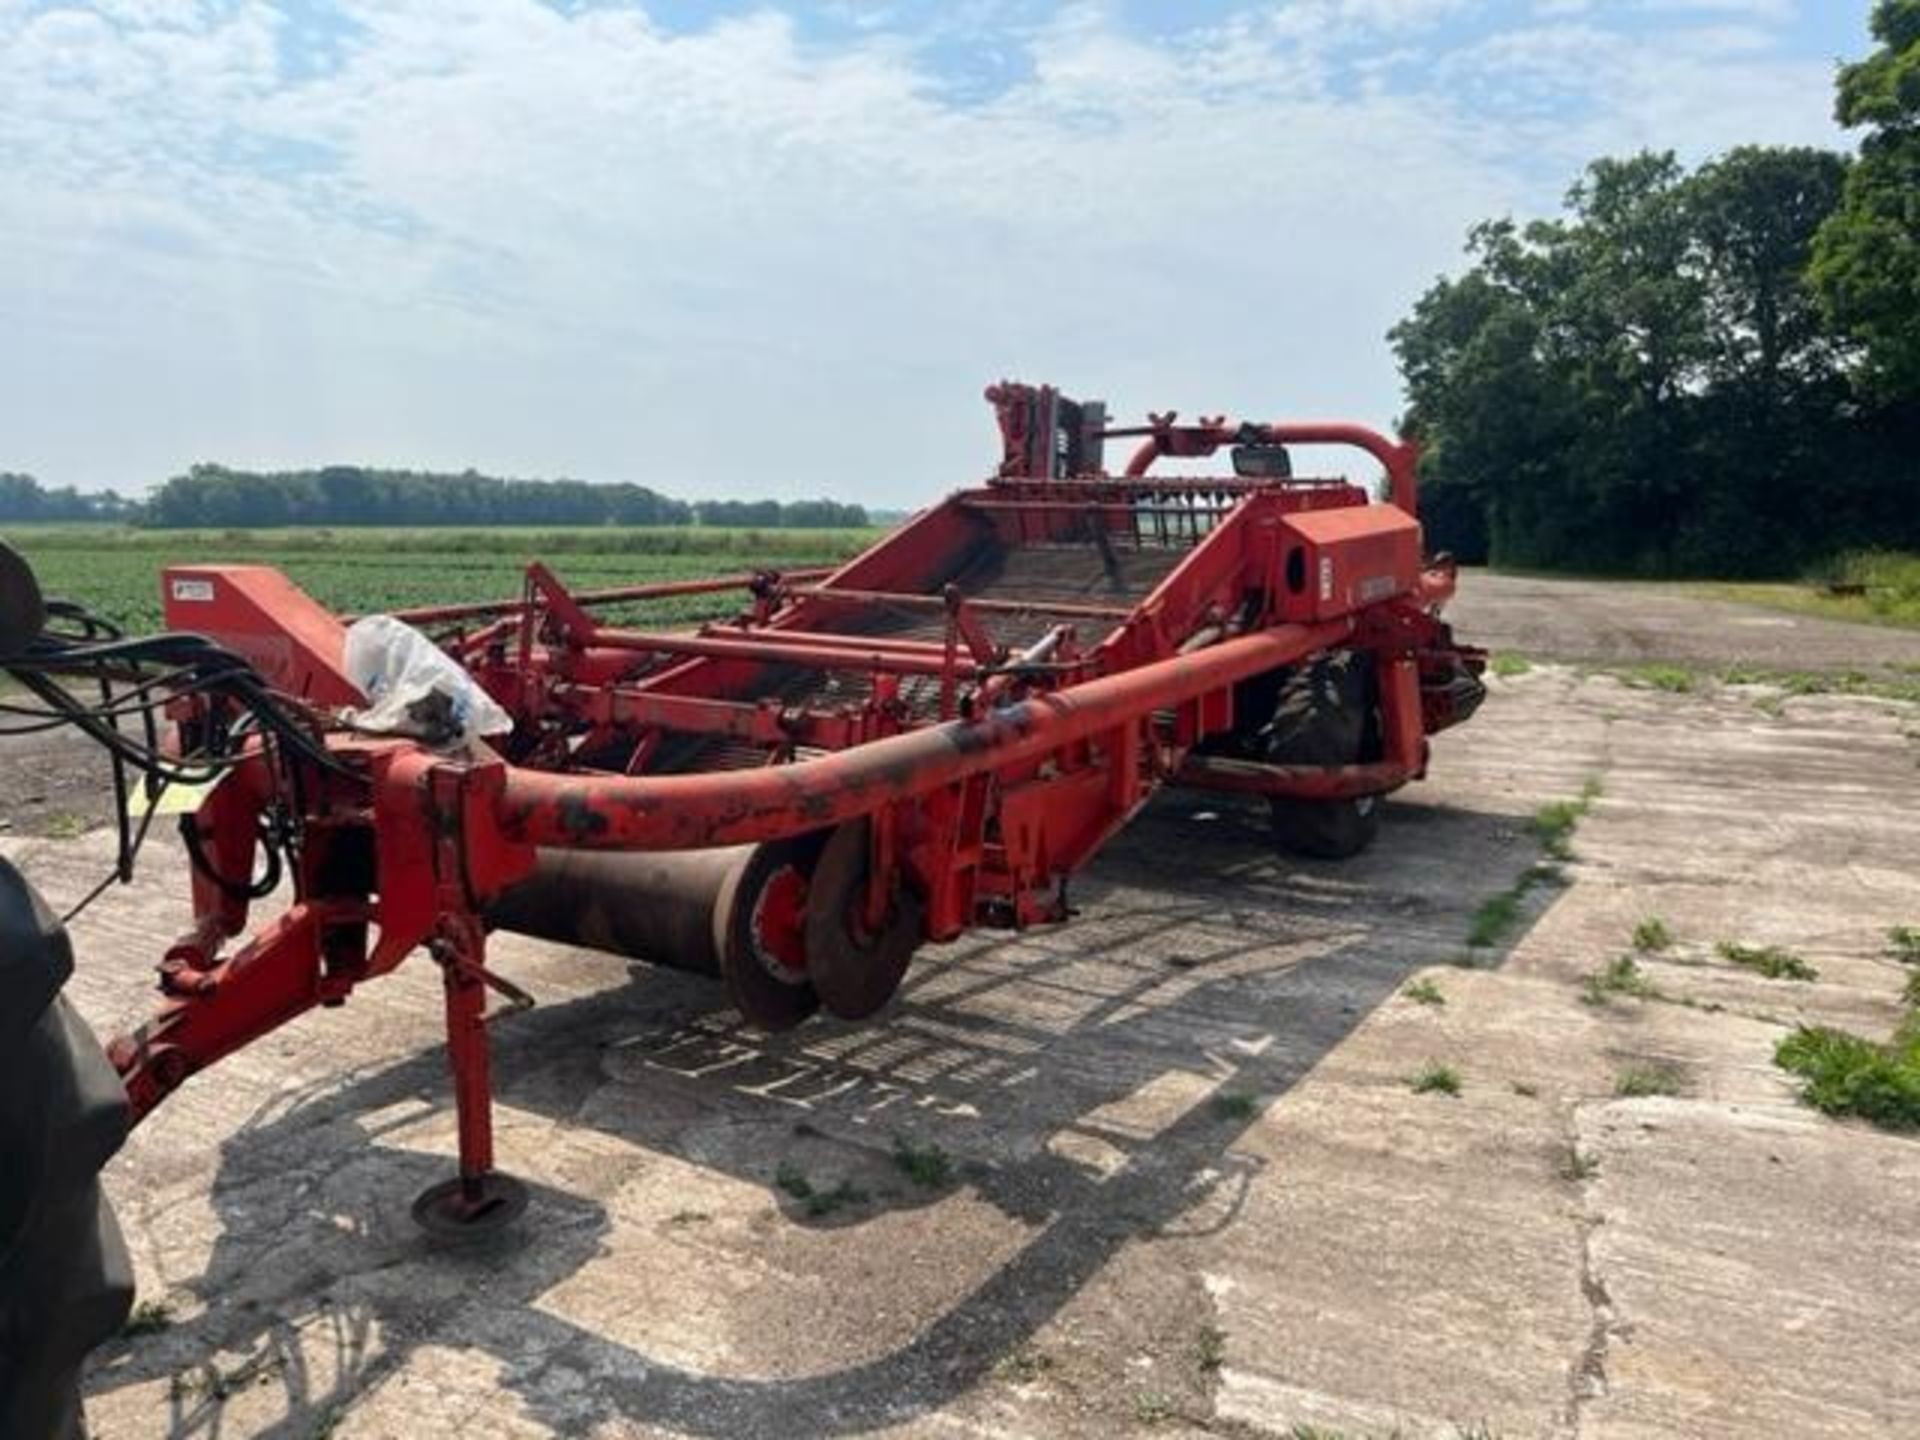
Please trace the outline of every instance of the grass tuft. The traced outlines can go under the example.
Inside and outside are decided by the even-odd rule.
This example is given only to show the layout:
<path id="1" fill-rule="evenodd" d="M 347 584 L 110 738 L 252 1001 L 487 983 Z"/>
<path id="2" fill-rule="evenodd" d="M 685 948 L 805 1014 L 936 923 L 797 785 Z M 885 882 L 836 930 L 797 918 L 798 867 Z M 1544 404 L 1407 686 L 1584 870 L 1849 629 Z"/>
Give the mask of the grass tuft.
<path id="1" fill-rule="evenodd" d="M 1526 888 L 1523 884 L 1491 897 L 1476 910 L 1470 924 L 1467 942 L 1469 947 L 1478 949 L 1493 948 L 1513 925 L 1518 917 L 1520 905 Z"/>
<path id="2" fill-rule="evenodd" d="M 1904 964 L 1920 967 L 1920 927 L 1902 925 L 1893 927 L 1887 932 L 1888 950 L 1891 957 Z"/>
<path id="3" fill-rule="evenodd" d="M 1663 999 L 1664 995 L 1645 974 L 1633 956 L 1622 955 L 1610 963 L 1604 970 L 1588 975 L 1583 982 L 1582 1002 L 1590 1005 L 1605 1006 L 1615 995 L 1644 1000 Z"/>
<path id="4" fill-rule="evenodd" d="M 1440 1006 L 1446 1003 L 1445 995 L 1431 978 L 1421 978 L 1410 982 L 1403 989 L 1403 994 L 1410 1000 L 1423 1006 Z"/>
<path id="5" fill-rule="evenodd" d="M 1208 1324 L 1201 1327 L 1196 1340 L 1196 1360 L 1201 1371 L 1210 1373 L 1217 1371 L 1224 1366 L 1226 1333 L 1214 1325 Z"/>
<path id="6" fill-rule="evenodd" d="M 173 1325 L 173 1314 L 171 1306 L 164 1301 L 144 1300 L 135 1304 L 121 1328 L 121 1336 L 131 1338 L 163 1332 Z"/>
<path id="7" fill-rule="evenodd" d="M 1682 666 L 1656 663 L 1625 667 L 1617 672 L 1620 678 L 1631 687 L 1651 689 L 1667 693 L 1682 694 L 1692 693 L 1698 686 L 1700 678 L 1695 672 Z"/>
<path id="8" fill-rule="evenodd" d="M 1490 897 L 1479 906 L 1470 921 L 1467 942 L 1470 949 L 1488 949 L 1497 947 L 1519 919 L 1523 900 L 1534 887 L 1560 880 L 1562 863 L 1573 859 L 1570 842 L 1574 829 L 1604 791 L 1598 776 L 1586 779 L 1577 798 L 1550 802 L 1533 815 L 1529 826 L 1544 848 L 1544 858 L 1529 866 L 1508 889 Z M 1454 963 L 1472 966 L 1471 958 Z"/>
<path id="9" fill-rule="evenodd" d="M 1719 942 L 1715 951 L 1729 962 L 1751 970 L 1766 978 L 1806 982 L 1816 980 L 1818 970 L 1795 953 L 1778 946 L 1753 946 L 1732 942 Z"/>
<path id="10" fill-rule="evenodd" d="M 1458 1097 L 1461 1089 L 1461 1082 L 1457 1071 L 1452 1067 L 1436 1061 L 1429 1061 L 1408 1082 L 1416 1094 L 1435 1093 Z"/>
<path id="11" fill-rule="evenodd" d="M 1603 787 L 1598 777 L 1591 776 L 1584 782 L 1578 798 L 1551 802 L 1541 807 L 1532 818 L 1531 826 L 1550 860 L 1562 863 L 1572 858 L 1570 843 L 1573 832 L 1603 792 Z"/>
<path id="12" fill-rule="evenodd" d="M 1224 1121 L 1241 1121 L 1250 1119 L 1257 1113 L 1258 1105 L 1254 1096 L 1242 1093 L 1222 1092 L 1214 1095 L 1210 1102 L 1212 1112 L 1216 1119 Z"/>
<path id="13" fill-rule="evenodd" d="M 950 1183 L 953 1168 L 951 1158 L 937 1143 L 918 1144 L 904 1137 L 895 1137 L 893 1159 L 897 1168 L 915 1184 L 928 1189 L 940 1188 Z"/>
<path id="14" fill-rule="evenodd" d="M 1147 1392 L 1136 1396 L 1134 1403 L 1134 1418 L 1140 1425 L 1152 1427 L 1167 1423 L 1176 1418 L 1176 1409 L 1171 1399 L 1156 1392 Z"/>
<path id="15" fill-rule="evenodd" d="M 1558 862 L 1571 859 L 1571 836 L 1586 808 L 1583 802 L 1562 800 L 1548 803 L 1540 808 L 1532 818 L 1531 826 L 1547 855 Z"/>
<path id="16" fill-rule="evenodd" d="M 1531 662 L 1523 656 L 1509 653 L 1497 653 L 1490 659 L 1489 666 L 1495 676 L 1502 678 L 1514 678 L 1529 673 L 1533 667 Z"/>
<path id="17" fill-rule="evenodd" d="M 775 1182 L 777 1187 L 802 1205 L 805 1214 L 812 1218 L 826 1217 L 847 1206 L 866 1203 L 870 1196 L 850 1181 L 843 1180 L 831 1188 L 823 1190 L 816 1186 L 804 1172 L 790 1162 L 783 1161 L 776 1171 Z"/>
<path id="18" fill-rule="evenodd" d="M 1800 1027 L 1779 1042 L 1774 1053 L 1776 1064 L 1805 1080 L 1801 1098 L 1829 1115 L 1856 1115 L 1890 1131 L 1920 1129 L 1920 1015 L 1911 1015 L 1889 1045 L 1879 1045 L 1849 1033 L 1825 1027 Z"/>
<path id="19" fill-rule="evenodd" d="M 821 1218 L 832 1214 L 845 1207 L 865 1204 L 870 1198 L 866 1191 L 846 1180 L 842 1180 L 831 1189 L 823 1191 L 817 1189 L 805 1199 L 803 1207 L 805 1212 L 811 1218 Z"/>
<path id="20" fill-rule="evenodd" d="M 782 1161 L 777 1168 L 775 1176 L 776 1187 L 795 1200 L 804 1201 L 814 1195 L 814 1189 L 808 1177 L 800 1168 L 789 1161 Z"/>
<path id="21" fill-rule="evenodd" d="M 1054 1368 L 1054 1361 L 1050 1356 L 1029 1346 L 1022 1346 L 1008 1353 L 995 1362 L 993 1369 L 998 1378 L 1013 1384 L 1026 1384 L 1036 1382 Z"/>
<path id="22" fill-rule="evenodd" d="M 1685 1077 L 1678 1067 L 1667 1061 L 1637 1062 L 1627 1067 L 1616 1076 L 1615 1095 L 1625 1098 L 1632 1098 L 1680 1094 Z"/>
<path id="23" fill-rule="evenodd" d="M 1658 917 L 1648 917 L 1639 922 L 1632 933 L 1632 944 L 1634 949 L 1644 954 L 1658 953 L 1670 949 L 1674 942 L 1674 937 L 1662 919 Z"/>

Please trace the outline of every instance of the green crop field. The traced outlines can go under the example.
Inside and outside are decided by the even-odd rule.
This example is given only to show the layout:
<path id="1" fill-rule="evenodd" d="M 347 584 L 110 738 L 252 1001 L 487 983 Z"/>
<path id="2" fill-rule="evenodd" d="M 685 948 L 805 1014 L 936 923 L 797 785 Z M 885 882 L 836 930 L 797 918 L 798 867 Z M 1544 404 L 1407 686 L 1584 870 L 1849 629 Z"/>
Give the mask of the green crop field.
<path id="1" fill-rule="evenodd" d="M 540 558 L 569 586 L 586 589 L 770 568 L 793 568 L 834 562 L 856 553 L 881 535 L 883 530 L 742 530 L 702 527 L 546 529 L 489 528 L 212 531 L 139 530 L 112 526 L 18 526 L 0 532 L 32 565 L 46 594 L 79 600 L 131 633 L 161 627 L 160 570 L 168 564 L 226 561 L 272 564 L 337 613 L 364 613 L 429 604 L 508 598 L 518 594 L 527 561 Z M 682 620 L 731 613 L 740 603 L 735 595 L 652 602 L 645 611 L 651 621 Z"/>

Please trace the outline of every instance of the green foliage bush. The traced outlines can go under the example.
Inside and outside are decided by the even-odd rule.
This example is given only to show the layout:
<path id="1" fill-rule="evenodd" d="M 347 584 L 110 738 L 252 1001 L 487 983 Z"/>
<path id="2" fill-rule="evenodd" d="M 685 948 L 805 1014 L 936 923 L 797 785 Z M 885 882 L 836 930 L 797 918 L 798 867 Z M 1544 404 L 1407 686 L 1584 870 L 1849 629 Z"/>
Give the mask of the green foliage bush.
<path id="1" fill-rule="evenodd" d="M 1792 574 L 1850 548 L 1920 549 L 1920 507 L 1913 506 L 1914 454 L 1920 453 L 1920 58 L 1920 0 L 1879 0 L 1872 21 L 1881 49 L 1840 73 L 1839 119 L 1869 131 L 1856 162 L 1822 150 L 1742 147 L 1689 173 L 1668 153 L 1597 160 L 1568 194 L 1565 216 L 1535 223 L 1485 222 L 1469 234 L 1470 268 L 1431 287 L 1391 335 L 1410 397 L 1405 425 L 1424 442 L 1422 512 L 1431 545 L 1473 562 L 1594 573 L 1756 576 Z"/>

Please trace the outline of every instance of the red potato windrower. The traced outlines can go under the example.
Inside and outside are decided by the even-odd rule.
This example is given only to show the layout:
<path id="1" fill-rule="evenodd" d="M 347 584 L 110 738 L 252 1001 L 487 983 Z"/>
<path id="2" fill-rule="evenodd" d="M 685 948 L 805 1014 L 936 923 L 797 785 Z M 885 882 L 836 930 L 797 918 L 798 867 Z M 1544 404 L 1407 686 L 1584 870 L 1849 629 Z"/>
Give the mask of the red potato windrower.
<path id="1" fill-rule="evenodd" d="M 1354 425 L 1151 421 L 1124 429 L 1048 387 L 992 386 L 1004 453 L 991 479 L 947 497 L 838 568 L 574 593 L 535 563 L 518 599 L 404 612 L 512 721 L 487 742 L 446 743 L 450 717 L 422 713 L 416 734 L 368 733 L 348 713 L 367 701 L 345 663 L 347 623 L 262 566 L 179 566 L 163 576 L 169 635 L 135 643 L 73 629 L 78 607 L 52 607 L 62 641 L 10 639 L 8 668 L 31 678 L 98 674 L 141 685 L 146 724 L 162 699 L 172 735 L 115 762 L 206 766 L 213 785 L 184 824 L 195 919 L 161 957 L 159 1011 L 107 1047 L 135 1122 L 203 1070 L 317 1005 L 337 1005 L 423 948 L 442 969 L 460 1168 L 414 1204 L 436 1233 L 490 1230 L 524 1208 L 525 1190 L 494 1167 L 488 1044 L 489 992 L 512 1006 L 531 1002 L 488 962 L 488 932 L 512 930 L 715 975 L 747 1021 L 777 1031 L 821 1009 L 851 1020 L 881 1011 L 920 952 L 979 926 L 1019 927 L 1066 920 L 1068 879 L 1163 785 L 1266 795 L 1280 844 L 1321 857 L 1354 853 L 1374 836 L 1378 798 L 1426 773 L 1429 736 L 1468 717 L 1482 697 L 1483 653 L 1456 643 L 1439 613 L 1455 588 L 1452 563 L 1423 558 L 1413 447 Z M 672 596 L 740 592 L 738 616 L 686 630 L 632 628 L 599 618 Z M 1385 470 L 1384 498 L 1343 480 L 1295 477 L 1288 446 L 1357 446 Z M 1231 449 L 1233 475 L 1171 476 L 1166 462 L 1213 455 Z M 1137 444 L 1118 474 L 1101 468 L 1110 441 Z M 32 577 L 12 577 L 7 594 L 24 606 Z"/>

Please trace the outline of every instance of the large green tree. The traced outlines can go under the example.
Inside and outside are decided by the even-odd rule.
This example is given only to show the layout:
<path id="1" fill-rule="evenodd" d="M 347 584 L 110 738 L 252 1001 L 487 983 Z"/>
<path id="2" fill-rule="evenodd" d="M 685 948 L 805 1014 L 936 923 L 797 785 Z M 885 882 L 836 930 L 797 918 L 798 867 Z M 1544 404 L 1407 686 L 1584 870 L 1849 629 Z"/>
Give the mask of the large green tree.
<path id="1" fill-rule="evenodd" d="M 1881 45 L 1868 58 L 1841 69 L 1835 114 L 1844 127 L 1866 129 L 1859 157 L 1848 177 L 1842 202 L 1820 232 L 1810 276 L 1833 320 L 1864 346 L 1870 377 L 1883 396 L 1920 400 L 1920 0 L 1878 0 L 1871 14 L 1871 31 Z"/>
<path id="2" fill-rule="evenodd" d="M 1885 446 L 1848 386 L 1849 343 L 1828 324 L 1805 278 L 1814 238 L 1840 199 L 1847 168 L 1841 157 L 1816 150 L 1743 148 L 1689 174 L 1668 154 L 1597 161 L 1569 193 L 1563 217 L 1522 227 L 1506 221 L 1477 226 L 1469 238 L 1470 269 L 1434 285 L 1392 335 L 1411 398 L 1407 421 L 1427 441 L 1425 514 L 1435 544 L 1506 564 L 1601 571 L 1757 573 L 1790 569 L 1839 544 L 1892 538 L 1886 526 L 1913 528 L 1890 497 L 1894 477 L 1866 451 Z"/>

